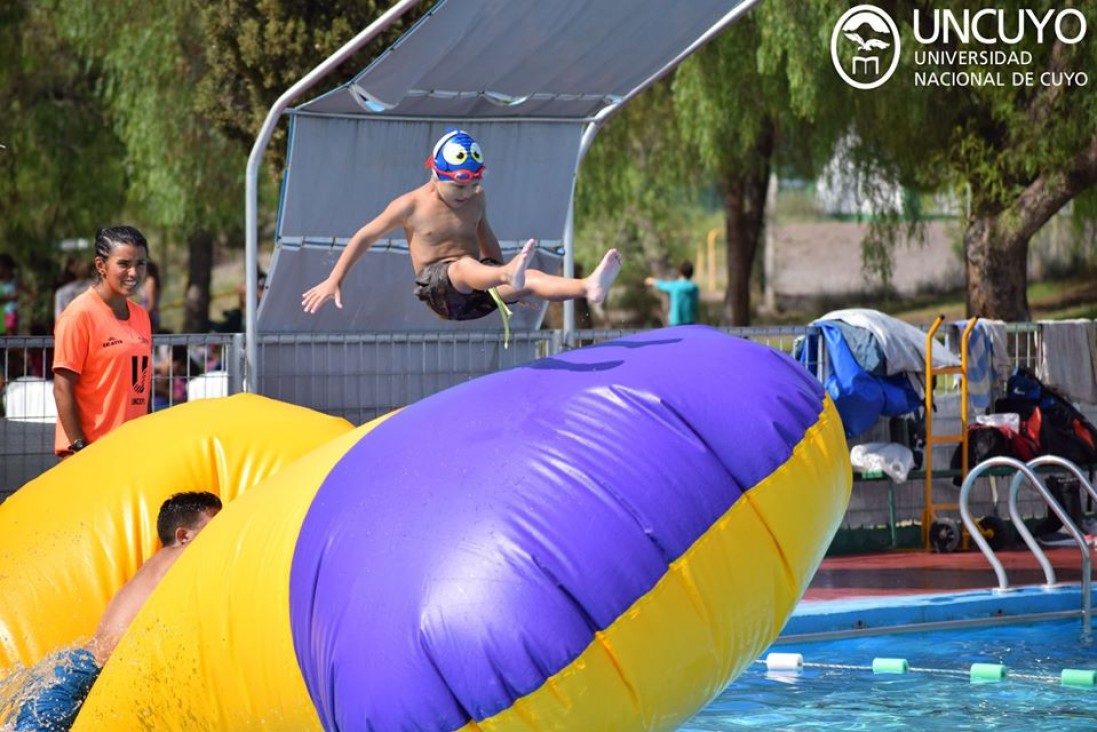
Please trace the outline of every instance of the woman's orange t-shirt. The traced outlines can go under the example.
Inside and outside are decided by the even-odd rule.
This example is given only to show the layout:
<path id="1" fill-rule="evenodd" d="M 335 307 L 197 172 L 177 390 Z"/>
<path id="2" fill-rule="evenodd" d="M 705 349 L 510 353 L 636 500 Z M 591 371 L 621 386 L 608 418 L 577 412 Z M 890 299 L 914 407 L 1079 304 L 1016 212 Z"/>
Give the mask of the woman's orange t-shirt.
<path id="1" fill-rule="evenodd" d="M 150 319 L 146 310 L 133 302 L 128 302 L 129 320 L 123 321 L 118 319 L 94 288 L 90 288 L 70 302 L 55 325 L 55 350 L 53 369 L 63 368 L 79 374 L 74 389 L 75 403 L 86 440 L 93 442 L 125 422 L 148 413 L 151 394 L 152 340 Z M 58 420 L 55 432 L 55 453 L 64 453 L 72 442 Z"/>

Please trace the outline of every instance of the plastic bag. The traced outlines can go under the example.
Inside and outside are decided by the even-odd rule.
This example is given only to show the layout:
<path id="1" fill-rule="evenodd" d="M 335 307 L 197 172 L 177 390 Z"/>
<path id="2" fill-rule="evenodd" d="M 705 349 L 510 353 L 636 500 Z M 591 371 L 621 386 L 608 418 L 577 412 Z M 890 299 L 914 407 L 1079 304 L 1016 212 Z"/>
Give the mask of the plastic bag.
<path id="1" fill-rule="evenodd" d="M 1015 432 L 1020 432 L 1020 415 L 1017 413 L 1004 412 L 1006 413 L 995 413 L 976 416 L 976 423 L 994 427 L 1005 427 Z"/>
<path id="2" fill-rule="evenodd" d="M 861 472 L 881 471 L 897 482 L 905 482 L 914 465 L 914 457 L 912 451 L 907 447 L 897 443 L 871 442 L 852 447 L 850 457 L 853 468 Z"/>

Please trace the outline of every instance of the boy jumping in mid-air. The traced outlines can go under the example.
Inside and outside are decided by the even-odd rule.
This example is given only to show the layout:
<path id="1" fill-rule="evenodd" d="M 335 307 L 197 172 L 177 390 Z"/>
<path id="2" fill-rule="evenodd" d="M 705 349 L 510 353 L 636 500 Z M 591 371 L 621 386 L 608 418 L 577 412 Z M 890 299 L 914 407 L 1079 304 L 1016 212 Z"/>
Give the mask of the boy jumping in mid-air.
<path id="1" fill-rule="evenodd" d="M 342 308 L 341 286 L 350 268 L 379 238 L 400 227 L 404 229 L 416 278 L 415 294 L 443 319 L 464 320 L 482 317 L 496 309 L 497 303 L 489 291 L 494 289 L 501 300 L 510 304 L 526 296 L 556 301 L 586 297 L 592 303 L 602 302 L 621 267 L 620 254 L 612 248 L 587 278 L 575 279 L 551 275 L 529 267 L 535 243 L 531 238 L 508 264 L 503 265 L 500 245 L 487 220 L 485 195 L 479 184 L 485 168 L 481 147 L 467 132 L 451 129 L 435 145 L 432 157 L 426 162 L 432 176 L 425 184 L 394 199 L 381 214 L 355 232 L 327 278 L 303 294 L 302 305 L 306 312 L 315 313 L 329 298 Z"/>

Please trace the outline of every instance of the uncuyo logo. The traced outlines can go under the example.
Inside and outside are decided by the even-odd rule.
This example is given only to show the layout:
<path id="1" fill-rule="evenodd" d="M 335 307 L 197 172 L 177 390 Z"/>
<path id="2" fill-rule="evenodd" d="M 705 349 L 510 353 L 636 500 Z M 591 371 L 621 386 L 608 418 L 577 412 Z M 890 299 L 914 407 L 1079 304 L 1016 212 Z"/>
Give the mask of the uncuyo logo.
<path id="1" fill-rule="evenodd" d="M 872 89 L 881 86 L 892 76 L 897 67 L 900 56 L 900 39 L 897 26 L 887 13 L 873 5 L 863 4 L 851 8 L 840 17 L 834 27 L 831 38 L 831 56 L 835 69 L 845 82 L 857 89 Z"/>

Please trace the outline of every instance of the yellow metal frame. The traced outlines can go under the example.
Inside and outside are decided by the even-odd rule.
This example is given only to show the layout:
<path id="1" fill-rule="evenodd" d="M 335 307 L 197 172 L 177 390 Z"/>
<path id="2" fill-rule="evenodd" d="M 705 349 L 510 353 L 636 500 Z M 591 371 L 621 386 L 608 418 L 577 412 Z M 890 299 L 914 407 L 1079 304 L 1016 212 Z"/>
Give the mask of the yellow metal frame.
<path id="1" fill-rule="evenodd" d="M 935 503 L 933 495 L 933 446 L 941 444 L 961 444 L 961 464 L 962 476 L 966 476 L 969 469 L 968 433 L 967 426 L 969 421 L 968 362 L 968 348 L 970 335 L 978 319 L 974 317 L 970 318 L 962 332 L 960 348 L 961 366 L 933 367 L 933 348 L 936 333 L 945 320 L 945 315 L 938 315 L 927 333 L 925 347 L 925 449 L 924 453 L 925 483 L 921 530 L 924 547 L 928 550 L 932 548 L 930 537 L 930 524 L 936 520 L 938 510 L 959 510 L 958 503 Z M 956 375 L 960 381 L 960 434 L 936 435 L 933 430 L 933 383 L 935 376 Z"/>

